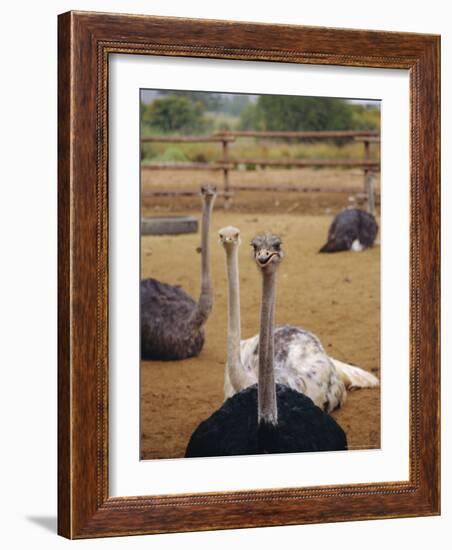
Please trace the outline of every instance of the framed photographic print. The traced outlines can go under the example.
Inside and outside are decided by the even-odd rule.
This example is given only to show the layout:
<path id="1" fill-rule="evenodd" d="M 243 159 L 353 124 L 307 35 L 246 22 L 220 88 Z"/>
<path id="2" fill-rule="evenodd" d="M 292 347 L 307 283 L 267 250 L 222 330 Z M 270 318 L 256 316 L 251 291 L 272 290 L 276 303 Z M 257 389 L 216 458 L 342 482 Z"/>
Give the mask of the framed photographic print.
<path id="1" fill-rule="evenodd" d="M 68 12 L 59 16 L 59 534 L 76 538 L 294 524 L 439 514 L 439 36 L 80 12 Z"/>

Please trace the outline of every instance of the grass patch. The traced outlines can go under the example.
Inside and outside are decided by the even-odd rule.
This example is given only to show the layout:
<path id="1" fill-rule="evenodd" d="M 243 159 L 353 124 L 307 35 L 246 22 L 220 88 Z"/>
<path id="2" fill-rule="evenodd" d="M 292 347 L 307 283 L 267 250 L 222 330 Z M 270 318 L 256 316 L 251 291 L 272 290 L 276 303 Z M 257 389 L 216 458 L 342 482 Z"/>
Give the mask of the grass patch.
<path id="1" fill-rule="evenodd" d="M 333 160 L 346 159 L 364 160 L 364 144 L 351 141 L 341 145 L 326 140 L 309 142 L 290 143 L 286 142 L 265 140 L 257 140 L 253 138 L 240 138 L 229 146 L 229 159 L 236 160 L 251 158 L 255 159 L 260 158 L 279 160 L 302 159 L 329 159 Z M 142 144 L 142 160 L 158 162 L 170 161 L 193 162 L 213 162 L 221 160 L 223 155 L 221 142 L 211 143 L 188 143 L 176 144 L 155 142 Z M 370 147 L 370 159 L 378 161 L 380 157 L 380 147 L 376 144 Z"/>

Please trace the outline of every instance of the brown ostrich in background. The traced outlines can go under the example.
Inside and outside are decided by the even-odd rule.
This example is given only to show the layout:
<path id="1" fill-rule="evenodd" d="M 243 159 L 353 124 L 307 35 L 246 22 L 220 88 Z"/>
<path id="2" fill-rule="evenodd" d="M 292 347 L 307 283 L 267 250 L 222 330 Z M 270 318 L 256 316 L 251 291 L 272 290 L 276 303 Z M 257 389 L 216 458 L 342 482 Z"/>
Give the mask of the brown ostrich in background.
<path id="1" fill-rule="evenodd" d="M 216 188 L 205 184 L 201 189 L 203 208 L 201 236 L 201 260 L 202 264 L 201 279 L 201 288 L 199 300 L 195 301 L 180 287 L 164 283 L 152 278 L 142 280 L 140 288 L 141 326 L 141 357 L 145 360 L 178 360 L 196 356 L 201 352 L 204 342 L 204 326 L 211 312 L 213 301 L 213 297 L 210 268 L 209 230 L 212 211 L 216 195 Z"/>

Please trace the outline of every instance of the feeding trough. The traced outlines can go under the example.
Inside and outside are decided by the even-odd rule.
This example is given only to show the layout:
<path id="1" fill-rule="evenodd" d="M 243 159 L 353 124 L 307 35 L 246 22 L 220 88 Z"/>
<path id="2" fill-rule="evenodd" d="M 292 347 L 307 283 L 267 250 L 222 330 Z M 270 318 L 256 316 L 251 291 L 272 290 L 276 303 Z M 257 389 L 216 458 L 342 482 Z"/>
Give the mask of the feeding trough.
<path id="1" fill-rule="evenodd" d="M 165 217 L 146 217 L 141 219 L 141 235 L 172 235 L 193 233 L 197 233 L 198 229 L 198 220 L 192 216 L 169 216 Z"/>

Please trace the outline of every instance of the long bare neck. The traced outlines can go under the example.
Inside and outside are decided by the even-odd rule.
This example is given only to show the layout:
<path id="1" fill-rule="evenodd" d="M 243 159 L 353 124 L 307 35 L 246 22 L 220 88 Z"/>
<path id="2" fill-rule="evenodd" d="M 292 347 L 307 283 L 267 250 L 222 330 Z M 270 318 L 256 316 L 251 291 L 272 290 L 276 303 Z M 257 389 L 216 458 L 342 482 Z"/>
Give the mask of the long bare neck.
<path id="1" fill-rule="evenodd" d="M 240 347 L 241 335 L 239 270 L 238 265 L 238 243 L 230 247 L 225 247 L 226 253 L 226 258 L 228 285 L 228 323 L 227 346 L 227 360 L 226 367 L 229 380 L 235 393 L 254 383 L 254 379 L 243 367 L 241 359 Z"/>
<path id="2" fill-rule="evenodd" d="M 228 369 L 235 371 L 237 368 L 241 368 L 240 345 L 241 334 L 240 319 L 240 293 L 238 263 L 238 245 L 234 245 L 226 250 L 227 273 L 228 281 L 228 331 L 227 354 L 227 359 Z"/>
<path id="3" fill-rule="evenodd" d="M 213 198 L 209 199 L 203 197 L 203 211 L 202 218 L 201 241 L 201 284 L 200 301 L 203 296 L 208 296 L 212 300 L 212 289 L 210 267 L 210 253 L 209 236 L 211 217 L 214 200 Z"/>
<path id="4" fill-rule="evenodd" d="M 263 270 L 262 275 L 262 290 L 261 317 L 259 340 L 259 363 L 258 386 L 258 420 L 259 424 L 263 423 L 276 425 L 278 420 L 274 368 L 274 319 L 276 276 L 276 272 L 272 272 L 268 273 Z"/>
<path id="5" fill-rule="evenodd" d="M 195 330 L 205 324 L 211 312 L 213 303 L 213 296 L 210 269 L 210 254 L 209 235 L 211 216 L 213 207 L 214 199 L 210 199 L 203 197 L 203 209 L 201 235 L 201 287 L 200 294 L 196 309 L 194 311 L 190 320 L 191 325 Z"/>

